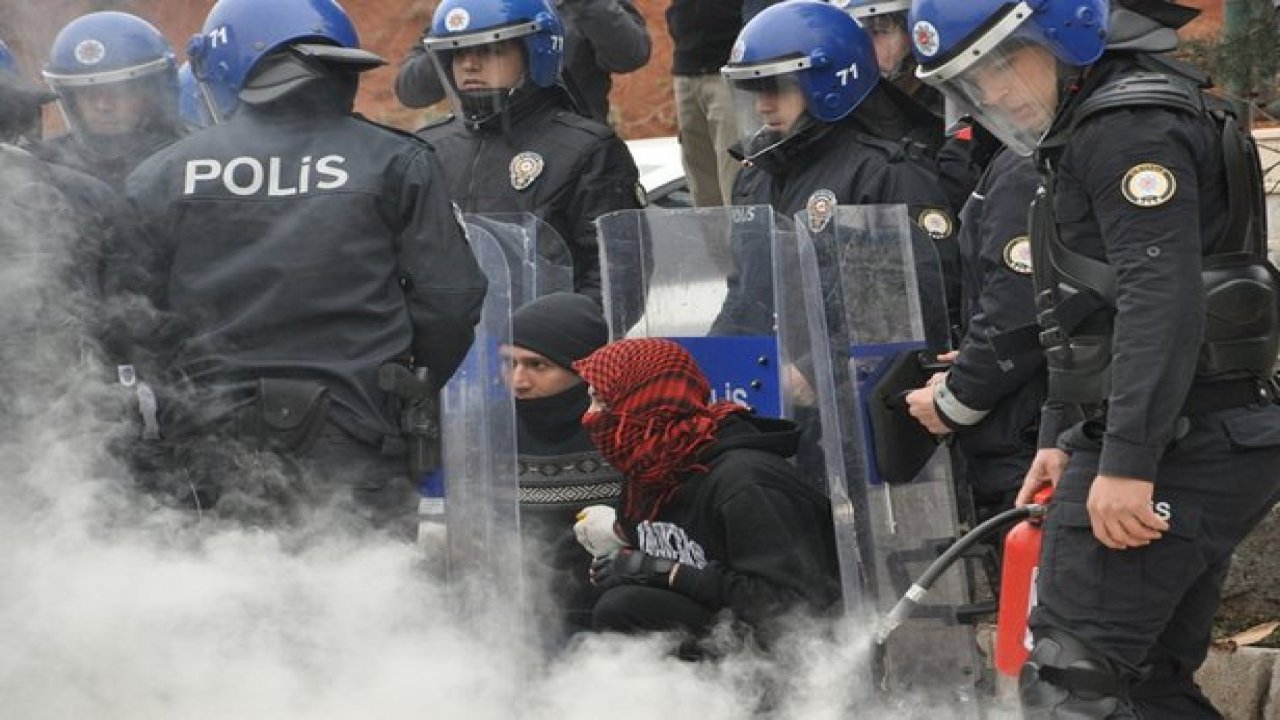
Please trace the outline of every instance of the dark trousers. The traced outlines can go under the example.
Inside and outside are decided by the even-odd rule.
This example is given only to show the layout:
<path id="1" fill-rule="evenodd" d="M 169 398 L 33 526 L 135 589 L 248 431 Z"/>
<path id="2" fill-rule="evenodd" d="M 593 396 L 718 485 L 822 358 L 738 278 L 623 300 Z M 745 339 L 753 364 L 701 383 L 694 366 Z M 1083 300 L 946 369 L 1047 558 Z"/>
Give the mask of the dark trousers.
<path id="1" fill-rule="evenodd" d="M 600 594 L 592 611 L 592 625 L 595 630 L 629 633 L 651 631 L 681 631 L 697 636 L 705 634 L 716 621 L 716 614 L 705 606 L 677 592 L 666 589 L 635 585 L 621 585 L 609 589 Z"/>
<path id="2" fill-rule="evenodd" d="M 1100 444 L 1095 434 L 1072 430 L 1067 439 L 1073 455 L 1057 488 L 1045 529 L 1037 591 L 1040 601 L 1029 622 L 1034 634 L 1052 627 L 1072 635 L 1113 663 L 1129 686 L 1134 707 L 1143 718 L 1195 718 L 1220 717 L 1196 687 L 1192 675 L 1205 659 L 1221 590 L 1234 548 L 1275 505 L 1280 487 L 1280 406 L 1268 405 L 1232 409 L 1190 418 L 1186 433 L 1169 448 L 1158 467 L 1154 493 L 1155 511 L 1166 516 L 1171 526 L 1162 538 L 1147 546 L 1119 551 L 1106 548 L 1093 536 L 1086 506 L 1089 489 L 1097 473 Z"/>

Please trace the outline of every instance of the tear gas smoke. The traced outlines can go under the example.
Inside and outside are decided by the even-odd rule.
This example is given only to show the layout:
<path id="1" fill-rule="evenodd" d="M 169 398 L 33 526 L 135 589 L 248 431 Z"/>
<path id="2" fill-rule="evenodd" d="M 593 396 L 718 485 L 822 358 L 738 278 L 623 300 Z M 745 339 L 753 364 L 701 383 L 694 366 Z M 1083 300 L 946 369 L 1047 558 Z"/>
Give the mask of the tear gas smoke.
<path id="1" fill-rule="evenodd" d="M 586 720 L 670 717 L 728 720 L 753 717 L 762 706 L 779 720 L 866 717 L 952 717 L 951 709 L 907 703 L 884 706 L 865 697 L 870 622 L 848 624 L 835 629 L 800 628 L 767 657 L 740 647 L 717 661 L 691 665 L 674 658 L 672 638 L 579 637 L 554 657 L 510 629 L 507 619 L 517 599 L 479 591 L 462 596 L 424 573 L 420 548 L 345 531 L 320 514 L 312 525 L 273 533 L 165 507 L 138 491 L 127 469 L 109 449 L 129 430 L 120 428 L 121 389 L 90 336 L 98 302 L 81 272 L 94 256 L 87 232 L 33 161 L 2 145 L 4 182 L 0 186 L 0 409 L 0 716 L 28 720 L 85 717 L 107 720 L 264 718 L 309 720 L 427 718 Z"/>

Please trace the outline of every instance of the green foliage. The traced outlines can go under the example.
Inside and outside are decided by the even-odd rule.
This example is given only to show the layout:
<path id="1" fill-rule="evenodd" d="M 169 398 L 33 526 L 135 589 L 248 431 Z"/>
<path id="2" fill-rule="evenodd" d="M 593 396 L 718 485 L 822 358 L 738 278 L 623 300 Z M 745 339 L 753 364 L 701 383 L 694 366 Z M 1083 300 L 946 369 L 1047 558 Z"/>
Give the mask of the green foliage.
<path id="1" fill-rule="evenodd" d="M 1231 93 L 1251 98 L 1270 97 L 1275 94 L 1276 77 L 1280 70 L 1280 24 L 1271 0 L 1247 0 L 1249 20 L 1238 29 L 1218 39 L 1197 39 L 1184 42 L 1177 53 L 1179 57 L 1196 65 L 1211 75 L 1217 84 L 1229 87 Z"/>

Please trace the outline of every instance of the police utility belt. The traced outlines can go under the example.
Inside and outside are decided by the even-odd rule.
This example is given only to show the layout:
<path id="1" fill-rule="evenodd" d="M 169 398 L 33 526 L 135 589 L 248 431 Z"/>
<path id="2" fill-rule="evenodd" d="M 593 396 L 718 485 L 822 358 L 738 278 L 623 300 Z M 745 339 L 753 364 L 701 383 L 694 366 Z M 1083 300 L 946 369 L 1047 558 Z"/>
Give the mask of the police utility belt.
<path id="1" fill-rule="evenodd" d="M 1276 396 L 1273 375 L 1280 346 L 1280 275 L 1266 257 L 1265 203 L 1260 165 L 1253 141 L 1225 108 L 1209 110 L 1201 93 L 1182 82 L 1157 73 L 1139 73 L 1107 84 L 1084 101 L 1075 113 L 1074 125 L 1097 112 L 1120 107 L 1160 106 L 1212 117 L 1222 130 L 1228 209 L 1226 228 L 1204 257 L 1202 276 L 1206 315 L 1204 338 L 1198 352 L 1196 379 L 1183 409 L 1184 416 L 1274 401 Z M 991 338 L 997 356 L 1004 360 L 1040 345 L 1044 349 L 1049 373 L 1049 398 L 1057 402 L 1100 407 L 1110 395 L 1111 344 L 1116 296 L 1116 272 L 1106 263 L 1071 250 L 1061 241 L 1053 208 L 1055 177 L 1050 163 L 1042 162 L 1043 182 L 1030 209 L 1038 323 Z"/>

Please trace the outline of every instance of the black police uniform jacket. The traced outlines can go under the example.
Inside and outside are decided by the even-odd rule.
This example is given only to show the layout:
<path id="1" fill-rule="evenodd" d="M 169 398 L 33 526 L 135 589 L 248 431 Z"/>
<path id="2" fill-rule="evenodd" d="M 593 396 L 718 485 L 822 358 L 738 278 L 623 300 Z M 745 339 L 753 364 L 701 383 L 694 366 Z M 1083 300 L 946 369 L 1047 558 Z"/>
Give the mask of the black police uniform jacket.
<path id="1" fill-rule="evenodd" d="M 231 120 L 182 139 L 146 161 L 127 180 L 128 193 L 148 231 L 144 234 L 154 275 L 150 293 L 181 327 L 172 367 L 195 386 L 246 391 L 258 377 L 279 376 L 319 381 L 332 391 L 332 422 L 370 443 L 399 433 L 393 411 L 376 382 L 380 365 L 408 358 L 431 369 L 440 382 L 451 376 L 471 344 L 487 285 L 446 193 L 440 168 L 428 146 L 415 138 L 350 115 L 348 105 L 319 109 L 309 103 L 279 103 L 261 108 L 244 104 Z"/>
<path id="2" fill-rule="evenodd" d="M 733 205 L 768 205 L 787 219 L 808 208 L 820 191 L 830 192 L 838 205 L 905 204 L 912 219 L 912 240 L 925 325 L 926 341 L 934 348 L 950 347 L 950 332 L 942 273 L 950 274 L 941 265 L 934 243 L 954 243 L 954 222 L 934 176 L 930 172 L 930 160 L 914 153 L 912 145 L 875 138 L 862 130 L 854 119 L 818 126 L 769 153 L 745 164 L 734 183 Z M 747 247 L 734 236 L 736 277 L 731 278 L 725 309 L 717 323 L 719 333 L 740 334 L 763 318 L 768 324 L 773 298 L 751 297 L 772 287 L 766 248 L 762 258 L 758 242 Z M 736 147 L 730 151 L 741 158 L 741 149 Z M 922 224 L 935 228 L 932 234 L 923 229 Z"/>
<path id="3" fill-rule="evenodd" d="M 595 218 L 613 211 L 638 208 L 643 205 L 636 166 L 624 143 L 609 127 L 571 111 L 561 89 L 537 89 L 516 100 L 506 112 L 477 128 L 454 116 L 418 132 L 435 148 L 447 177 L 450 196 L 467 213 L 531 213 L 546 222 L 564 239 L 574 259 L 574 290 L 599 300 L 602 292 Z"/>
<path id="4" fill-rule="evenodd" d="M 1035 452 L 1040 408 L 1046 393 L 1045 357 L 1037 342 L 1028 342 L 1016 352 L 997 351 L 992 338 L 1035 325 L 1036 315 L 1027 216 L 1039 180 L 1032 160 L 1003 149 L 993 158 L 961 215 L 961 228 L 958 238 L 964 261 L 964 316 L 968 319 L 959 353 L 947 375 L 946 390 L 950 398 L 939 407 L 941 419 L 956 431 L 957 444 L 973 465 L 972 482 L 982 490 L 1005 490 L 1020 486 L 1029 458 Z"/>
<path id="5" fill-rule="evenodd" d="M 715 443 L 700 454 L 698 461 L 709 469 L 689 475 L 653 521 L 623 524 L 632 546 L 652 555 L 684 562 L 672 588 L 713 610 L 730 609 L 741 620 L 755 624 L 786 610 L 799 607 L 815 611 L 827 610 L 840 596 L 830 503 L 816 487 L 802 480 L 786 458 L 794 454 L 799 437 L 794 425 L 786 420 L 732 416 L 719 426 Z"/>
<path id="6" fill-rule="evenodd" d="M 1227 202 L 1221 131 L 1210 117 L 1159 107 L 1124 107 L 1094 114 L 1074 127 L 1061 151 L 1053 153 L 1058 177 L 1053 205 L 1061 241 L 1071 250 L 1106 262 L 1116 270 L 1118 291 L 1112 336 L 1111 392 L 1106 409 L 1106 428 L 1099 473 L 1123 477 L 1154 478 L 1156 467 L 1175 431 L 1175 424 L 1194 377 L 1205 320 L 1201 277 L 1202 257 L 1225 228 Z M 1137 60 L 1123 54 L 1104 55 L 1056 123 L 1071 123 L 1072 108 L 1100 87 L 1118 77 L 1140 71 Z M 1144 169 L 1172 179 L 1163 193 L 1134 197 L 1134 173 Z M 1060 430 L 1059 415 L 1047 412 L 1044 431 Z M 1052 128 L 1045 142 L 1057 135 Z"/>

